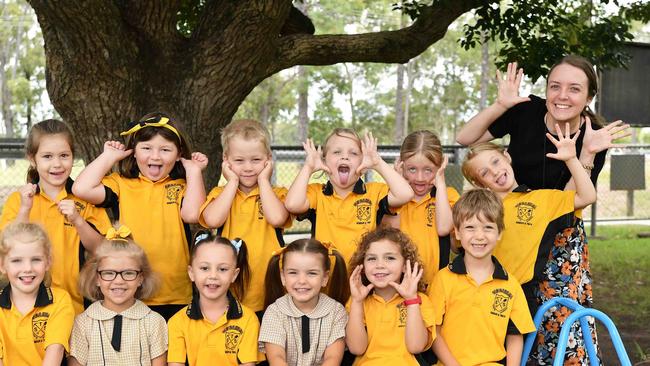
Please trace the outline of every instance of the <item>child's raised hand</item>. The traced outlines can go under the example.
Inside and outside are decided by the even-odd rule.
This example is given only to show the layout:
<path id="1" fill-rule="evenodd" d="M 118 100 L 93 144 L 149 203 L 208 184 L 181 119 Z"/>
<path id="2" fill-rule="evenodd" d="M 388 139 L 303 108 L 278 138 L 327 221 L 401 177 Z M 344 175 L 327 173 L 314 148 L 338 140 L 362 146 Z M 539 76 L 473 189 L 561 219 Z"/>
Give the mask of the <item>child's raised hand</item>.
<path id="1" fill-rule="evenodd" d="M 362 162 L 356 170 L 356 173 L 360 175 L 364 173 L 367 169 L 371 169 L 375 167 L 382 160 L 377 151 L 377 138 L 374 138 L 371 132 L 367 132 L 361 143 L 363 158 Z"/>
<path id="2" fill-rule="evenodd" d="M 118 141 L 105 141 L 104 147 L 103 154 L 107 155 L 113 159 L 113 160 L 118 161 L 122 160 L 130 155 L 133 151 L 132 149 L 126 150 L 125 145 Z"/>
<path id="3" fill-rule="evenodd" d="M 499 70 L 496 70 L 498 86 L 497 98 L 496 102 L 504 108 L 509 109 L 515 105 L 530 100 L 528 97 L 519 97 L 519 89 L 521 81 L 523 77 L 523 68 L 517 69 L 517 62 L 512 63 L 508 63 L 505 80 Z"/>
<path id="4" fill-rule="evenodd" d="M 31 183 L 27 183 L 19 189 L 19 192 L 21 200 L 21 207 L 27 209 L 31 209 L 33 202 L 33 198 L 36 193 L 37 185 Z"/>
<path id="5" fill-rule="evenodd" d="M 61 214 L 65 216 L 66 220 L 71 223 L 75 223 L 75 221 L 81 218 L 75 204 L 74 200 L 66 199 L 67 200 L 62 200 L 57 203 L 58 209 Z"/>
<path id="6" fill-rule="evenodd" d="M 317 149 L 312 139 L 308 139 L 303 143 L 303 147 L 306 153 L 305 164 L 313 172 L 311 173 L 321 170 L 329 174 L 331 173 L 329 169 L 324 164 L 322 160 L 322 151 L 320 145 Z"/>
<path id="7" fill-rule="evenodd" d="M 407 259 L 406 263 L 406 267 L 402 281 L 400 284 L 391 281 L 389 284 L 405 299 L 414 299 L 417 295 L 419 282 L 422 277 L 423 273 L 423 268 L 421 268 L 417 261 L 411 269 L 411 265 L 410 260 Z"/>
<path id="8" fill-rule="evenodd" d="M 367 286 L 363 285 L 361 277 L 361 273 L 363 269 L 363 265 L 358 265 L 351 274 L 349 282 L 350 282 L 350 291 L 352 300 L 358 302 L 362 302 L 368 295 L 374 286 L 372 283 Z"/>
<path id="9" fill-rule="evenodd" d="M 443 156 L 443 160 L 440 166 L 436 172 L 434 183 L 435 186 L 438 187 L 444 185 L 446 185 L 445 176 L 445 171 L 446 167 L 448 164 L 448 157 L 444 155 Z"/>
<path id="10" fill-rule="evenodd" d="M 208 157 L 204 154 L 199 152 L 193 152 L 191 155 L 191 159 L 186 159 L 181 157 L 181 162 L 186 171 L 191 171 L 189 170 L 195 169 L 199 171 L 203 171 L 207 166 L 209 161 Z"/>
<path id="11" fill-rule="evenodd" d="M 273 161 L 274 160 L 270 159 L 265 162 L 265 163 L 264 167 L 260 173 L 258 175 L 258 182 L 263 181 L 270 182 L 273 171 Z"/>
<path id="12" fill-rule="evenodd" d="M 232 170 L 230 162 L 224 157 L 222 161 L 221 172 L 224 177 L 227 181 L 228 182 L 235 181 L 233 182 L 238 182 L 238 177 L 236 173 Z"/>
<path id="13" fill-rule="evenodd" d="M 597 130 L 592 129 L 591 121 L 589 117 L 585 115 L 585 122 L 586 126 L 585 130 L 585 134 L 583 138 L 583 146 L 591 153 L 595 154 L 610 148 L 616 147 L 616 145 L 612 143 L 614 140 L 630 136 L 631 132 L 626 131 L 631 126 L 620 120 L 613 122 L 602 128 Z"/>
<path id="14" fill-rule="evenodd" d="M 555 145 L 558 150 L 557 153 L 547 153 L 546 156 L 557 160 L 566 161 L 576 157 L 576 140 L 580 134 L 580 130 L 577 131 L 573 138 L 570 138 L 570 124 L 566 122 L 565 127 L 565 134 L 562 133 L 560 126 L 556 123 L 555 128 L 558 136 L 558 140 L 549 133 L 546 133 L 548 139 Z"/>

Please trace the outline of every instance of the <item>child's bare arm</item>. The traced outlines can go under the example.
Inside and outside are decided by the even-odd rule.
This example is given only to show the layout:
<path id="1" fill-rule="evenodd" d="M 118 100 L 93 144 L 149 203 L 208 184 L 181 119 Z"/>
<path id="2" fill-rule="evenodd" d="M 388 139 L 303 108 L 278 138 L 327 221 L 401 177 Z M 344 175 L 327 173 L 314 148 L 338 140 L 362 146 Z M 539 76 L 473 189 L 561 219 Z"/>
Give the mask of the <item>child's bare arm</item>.
<path id="1" fill-rule="evenodd" d="M 287 366 L 288 364 L 286 360 L 286 353 L 285 348 L 275 344 L 266 342 L 265 341 L 264 346 L 267 360 L 270 366 Z"/>
<path id="2" fill-rule="evenodd" d="M 201 205 L 205 202 L 206 196 L 202 172 L 207 167 L 208 161 L 208 157 L 198 151 L 191 154 L 191 159 L 180 158 L 186 173 L 186 188 L 180 213 L 182 218 L 185 223 L 197 223 L 199 218 L 199 213 Z"/>
<path id="3" fill-rule="evenodd" d="M 311 138 L 302 143 L 306 154 L 305 162 L 288 191 L 284 204 L 289 213 L 297 215 L 304 213 L 309 209 L 309 201 L 307 197 L 307 188 L 309 179 L 314 172 L 321 170 L 330 173 L 328 168 L 322 163 L 322 153 L 320 147 L 317 150 Z"/>
<path id="4" fill-rule="evenodd" d="M 445 177 L 445 169 L 449 159 L 444 155 L 442 163 L 436 174 L 435 180 L 436 192 L 436 203 L 435 207 L 436 223 L 436 229 L 439 236 L 445 236 L 449 235 L 453 227 L 452 212 L 451 206 L 449 202 Z"/>
<path id="5" fill-rule="evenodd" d="M 350 292 L 351 294 L 349 318 L 346 327 L 346 336 L 345 341 L 350 352 L 355 355 L 362 355 L 366 351 L 368 344 L 368 336 L 364 322 L 364 315 L 363 301 L 375 285 L 364 286 L 361 280 L 361 272 L 363 269 L 363 265 L 360 265 L 355 268 L 350 277 Z"/>
<path id="6" fill-rule="evenodd" d="M 101 182 L 105 174 L 118 162 L 132 154 L 133 150 L 126 150 L 125 146 L 121 143 L 116 141 L 107 141 L 104 145 L 104 151 L 93 161 L 84 168 L 75 181 L 72 188 L 73 193 L 78 197 L 93 204 L 99 204 L 103 202 L 105 198 L 105 193 L 104 186 Z"/>
<path id="7" fill-rule="evenodd" d="M 65 216 L 68 221 L 74 225 L 79 235 L 80 240 L 86 250 L 93 253 L 96 248 L 105 238 L 92 227 L 79 213 L 73 200 L 63 200 L 57 203 L 59 211 Z"/>
<path id="8" fill-rule="evenodd" d="M 468 146 L 474 143 L 489 141 L 495 138 L 487 129 L 493 122 L 516 104 L 530 100 L 528 97 L 519 97 L 519 89 L 520 83 L 523 77 L 523 69 L 517 70 L 517 62 L 508 64 L 505 81 L 500 73 L 497 69 L 497 77 L 498 87 L 497 100 L 491 105 L 481 111 L 467 122 L 456 136 L 456 141 L 462 145 Z"/>
<path id="9" fill-rule="evenodd" d="M 377 139 L 373 137 L 372 133 L 367 133 L 364 137 L 362 143 L 363 161 L 357 169 L 357 174 L 362 174 L 367 169 L 373 169 L 379 173 L 384 179 L 389 187 L 388 198 L 389 207 L 399 207 L 411 200 L 414 196 L 414 192 L 406 180 L 391 166 L 380 157 L 377 151 Z"/>
<path id="10" fill-rule="evenodd" d="M 67 362 L 68 366 L 84 366 L 76 360 L 77 359 L 72 356 L 70 356 L 69 358 L 68 356 Z M 1 366 L 2 366 L 1 362 L 0 365 Z"/>
<path id="11" fill-rule="evenodd" d="M 268 160 L 263 170 L 258 176 L 258 185 L 261 203 L 264 216 L 267 222 L 274 227 L 282 227 L 288 219 L 289 214 L 282 201 L 276 195 L 270 182 L 273 169 L 273 160 Z"/>
<path id="12" fill-rule="evenodd" d="M 420 304 L 411 304 L 406 306 L 407 311 L 405 337 L 406 348 L 410 353 L 415 354 L 423 352 L 429 343 L 429 332 L 422 317 Z M 388 283 L 406 300 L 410 300 L 415 299 L 418 295 L 418 284 L 423 274 L 423 270 L 417 262 L 411 267 L 410 260 L 407 260 L 402 282 L 398 284 L 394 282 Z"/>
<path id="13" fill-rule="evenodd" d="M 233 201 L 238 189 L 238 185 L 239 183 L 237 175 L 232 171 L 229 164 L 225 158 L 222 162 L 222 173 L 227 181 L 227 183 L 220 194 L 206 206 L 201 215 L 206 226 L 212 228 L 217 228 L 222 226 L 228 218 Z"/>
<path id="14" fill-rule="evenodd" d="M 63 345 L 59 344 L 50 344 L 46 349 L 42 364 L 44 366 L 60 366 L 63 359 L 65 350 Z"/>
<path id="15" fill-rule="evenodd" d="M 336 341 L 328 346 L 325 351 L 323 357 L 321 366 L 336 366 L 340 365 L 342 360 L 345 348 L 345 342 L 343 338 Z"/>
<path id="16" fill-rule="evenodd" d="M 446 366 L 460 366 L 449 349 L 444 339 L 441 334 L 441 326 L 436 326 L 436 332 L 437 336 L 433 343 L 432 347 L 439 361 L 443 363 Z"/>
<path id="17" fill-rule="evenodd" d="M 573 206 L 577 209 L 581 209 L 595 202 L 596 198 L 596 192 L 589 175 L 583 168 L 582 165 L 576 156 L 576 151 L 575 144 L 580 132 L 579 130 L 572 139 L 569 137 L 570 133 L 570 127 L 568 122 L 565 127 L 565 134 L 563 134 L 559 125 L 555 125 L 558 136 L 558 140 L 549 133 L 547 133 L 547 137 L 558 149 L 557 153 L 547 153 L 548 157 L 564 161 L 568 168 L 572 176 L 576 188 L 576 192 Z"/>
<path id="18" fill-rule="evenodd" d="M 523 335 L 517 334 L 510 334 L 506 336 L 506 366 L 516 366 L 520 365 L 523 349 L 524 342 Z"/>
<path id="19" fill-rule="evenodd" d="M 167 352 L 164 352 L 163 354 L 151 360 L 151 366 L 165 366 L 167 365 L 166 360 L 167 356 Z"/>

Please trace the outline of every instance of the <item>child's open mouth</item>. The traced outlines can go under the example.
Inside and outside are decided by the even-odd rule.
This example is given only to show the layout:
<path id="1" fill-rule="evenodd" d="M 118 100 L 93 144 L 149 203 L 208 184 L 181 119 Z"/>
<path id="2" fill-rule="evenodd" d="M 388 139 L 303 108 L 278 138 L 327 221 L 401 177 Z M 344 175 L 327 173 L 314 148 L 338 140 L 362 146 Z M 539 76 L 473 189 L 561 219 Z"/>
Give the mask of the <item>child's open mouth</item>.
<path id="1" fill-rule="evenodd" d="M 21 282 L 26 285 L 30 285 L 35 279 L 35 276 L 21 276 L 19 277 L 18 277 Z"/>
<path id="2" fill-rule="evenodd" d="M 162 170 L 162 165 L 148 165 L 148 167 L 150 175 L 156 177 L 160 175 Z"/>
<path id="3" fill-rule="evenodd" d="M 350 178 L 350 167 L 346 165 L 340 165 L 338 168 L 339 181 L 341 185 L 347 185 Z"/>

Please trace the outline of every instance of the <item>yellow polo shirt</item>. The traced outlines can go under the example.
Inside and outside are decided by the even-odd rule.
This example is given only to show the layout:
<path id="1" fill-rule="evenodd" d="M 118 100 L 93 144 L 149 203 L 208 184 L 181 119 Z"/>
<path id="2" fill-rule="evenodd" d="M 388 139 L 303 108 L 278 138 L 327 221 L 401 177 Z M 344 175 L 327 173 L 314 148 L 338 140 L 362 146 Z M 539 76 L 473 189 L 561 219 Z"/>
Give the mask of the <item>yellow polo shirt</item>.
<path id="1" fill-rule="evenodd" d="M 363 301 L 364 319 L 368 336 L 368 346 L 364 354 L 356 357 L 354 365 L 361 365 L 365 366 L 372 365 L 382 366 L 387 365 L 419 365 L 414 355 L 407 350 L 405 340 L 407 309 L 403 303 L 404 299 L 397 293 L 388 302 L 373 292 Z M 436 336 L 435 327 L 435 319 L 433 305 L 427 295 L 423 293 L 418 293 L 422 300 L 420 310 L 425 326 L 429 332 L 429 342 L 426 349 L 430 348 Z M 349 312 L 350 300 L 346 306 Z"/>
<path id="2" fill-rule="evenodd" d="M 175 314 L 168 322 L 169 342 L 167 362 L 184 363 L 188 360 L 190 366 L 225 365 L 235 365 L 252 362 L 256 363 L 265 359 L 263 354 L 258 351 L 259 322 L 254 312 L 250 309 L 242 305 L 228 292 L 229 307 L 227 311 L 215 324 L 203 318 L 200 308 L 198 295 L 192 299 L 192 303 Z"/>
<path id="3" fill-rule="evenodd" d="M 521 185 L 503 198 L 505 228 L 493 254 L 508 272 L 513 276 L 523 285 L 534 279 L 539 279 L 547 261 L 551 249 L 554 243 L 555 235 L 563 229 L 572 226 L 574 217 L 574 202 L 575 192 L 545 189 L 537 190 L 530 190 L 525 186 Z"/>
<path id="4" fill-rule="evenodd" d="M 29 221 L 43 225 L 51 242 L 51 248 L 53 260 L 50 271 L 53 286 L 61 288 L 67 291 L 72 299 L 76 314 L 84 311 L 83 298 L 78 288 L 78 281 L 79 273 L 84 262 L 86 252 L 80 241 L 80 237 L 74 225 L 66 220 L 65 216 L 60 213 L 57 204 L 62 200 L 73 200 L 80 216 L 100 233 L 104 235 L 111 225 L 110 221 L 104 209 L 98 208 L 74 196 L 71 189 L 73 183 L 72 179 L 68 179 L 64 188 L 54 200 L 50 199 L 44 192 L 40 191 L 33 197 L 33 203 L 29 216 Z M 21 200 L 19 192 L 13 192 L 8 198 L 4 206 L 0 223 L 0 230 L 16 218 L 20 207 Z"/>
<path id="5" fill-rule="evenodd" d="M 360 178 L 355 184 L 353 191 L 343 199 L 335 193 L 333 187 L 329 181 L 325 184 L 317 183 L 308 184 L 307 197 L 309 201 L 309 208 L 307 212 L 299 217 L 299 220 L 310 219 L 312 226 L 312 237 L 320 241 L 334 244 L 337 249 L 348 263 L 356 249 L 358 241 L 363 233 L 374 230 L 384 214 L 389 213 L 388 200 L 387 196 L 389 189 L 385 183 L 364 183 Z"/>
<path id="6" fill-rule="evenodd" d="M 440 269 L 446 267 L 449 262 L 451 244 L 450 235 L 440 237 L 437 232 L 435 208 L 436 210 L 436 189 L 434 186 L 428 198 L 424 199 L 419 202 L 412 200 L 395 211 L 399 214 L 400 222 L 400 230 L 407 234 L 417 246 L 419 255 L 424 265 L 424 282 L 428 285 L 432 282 L 435 275 Z M 459 198 L 458 192 L 453 187 L 447 187 L 447 194 L 449 203 L 452 207 Z"/>
<path id="7" fill-rule="evenodd" d="M 461 254 L 454 259 L 453 263 L 438 273 L 428 291 L 436 316 L 436 325 L 442 326 L 440 335 L 444 340 L 456 360 L 462 365 L 498 365 L 506 356 L 505 342 L 507 334 L 523 334 L 535 331 L 535 327 L 528 309 L 524 293 L 517 280 L 506 272 L 496 258 L 492 257 L 495 269 L 491 279 L 478 286 L 474 280 L 467 272 L 464 261 L 464 255 Z"/>
<path id="8" fill-rule="evenodd" d="M 100 207 L 110 207 L 119 219 L 120 223 L 130 228 L 135 242 L 143 248 L 153 269 L 161 277 L 161 285 L 157 293 L 150 299 L 146 299 L 145 304 L 152 305 L 188 304 L 191 298 L 191 284 L 187 271 L 189 259 L 188 235 L 191 235 L 189 226 L 183 222 L 180 213 L 182 201 L 185 191 L 185 180 L 167 177 L 158 181 L 154 182 L 141 175 L 137 178 L 124 178 L 115 172 L 101 180 L 106 188 L 106 197 Z"/>
<path id="9" fill-rule="evenodd" d="M 264 283 L 267 266 L 273 252 L 284 246 L 283 235 L 283 228 L 290 227 L 293 218 L 290 216 L 284 226 L 280 228 L 276 228 L 269 224 L 264 215 L 258 186 L 247 194 L 238 190 L 233 200 L 228 217 L 223 225 L 217 230 L 219 235 L 231 239 L 240 238 L 245 241 L 249 254 L 248 259 L 250 270 L 250 282 L 244 293 L 242 303 L 256 312 L 263 310 L 264 300 Z M 211 191 L 201 208 L 199 221 L 202 226 L 207 227 L 203 215 L 205 208 L 223 192 L 223 187 L 215 187 Z M 280 201 L 284 201 L 287 191 L 285 187 L 274 187 L 273 191 Z"/>
<path id="10" fill-rule="evenodd" d="M 0 291 L 0 344 L 1 358 L 4 365 L 41 365 L 45 354 L 46 348 L 53 344 L 61 344 L 69 352 L 69 341 L 75 314 L 70 297 L 66 291 L 55 287 L 47 287 L 41 283 L 37 295 L 34 308 L 25 315 L 21 314 L 11 303 L 10 292 L 10 284 Z"/>

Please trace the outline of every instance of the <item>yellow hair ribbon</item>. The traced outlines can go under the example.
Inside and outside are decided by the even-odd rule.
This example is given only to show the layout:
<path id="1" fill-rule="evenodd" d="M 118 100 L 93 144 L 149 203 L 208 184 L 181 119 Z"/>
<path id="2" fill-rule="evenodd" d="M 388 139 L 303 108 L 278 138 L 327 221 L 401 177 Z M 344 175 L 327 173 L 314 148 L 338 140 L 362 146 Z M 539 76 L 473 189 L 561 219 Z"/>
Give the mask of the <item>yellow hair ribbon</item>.
<path id="1" fill-rule="evenodd" d="M 127 239 L 131 234 L 131 230 L 127 227 L 123 225 L 119 225 L 121 226 L 117 229 L 116 229 L 112 227 L 108 229 L 105 236 L 107 240 L 118 240 L 127 241 Z"/>
<path id="2" fill-rule="evenodd" d="M 148 127 L 163 127 L 168 129 L 175 133 L 180 141 L 181 137 L 179 133 L 176 128 L 169 124 L 169 119 L 166 117 L 155 117 L 153 118 L 138 122 L 133 122 L 135 125 L 128 130 L 120 133 L 120 136 L 130 135 L 135 133 L 143 128 Z"/>
<path id="3" fill-rule="evenodd" d="M 336 261 L 336 257 L 334 254 L 335 247 L 332 243 L 328 242 L 322 242 L 322 245 L 325 246 L 328 250 L 328 255 L 331 259 L 330 268 L 329 270 L 331 275 L 335 267 Z"/>

